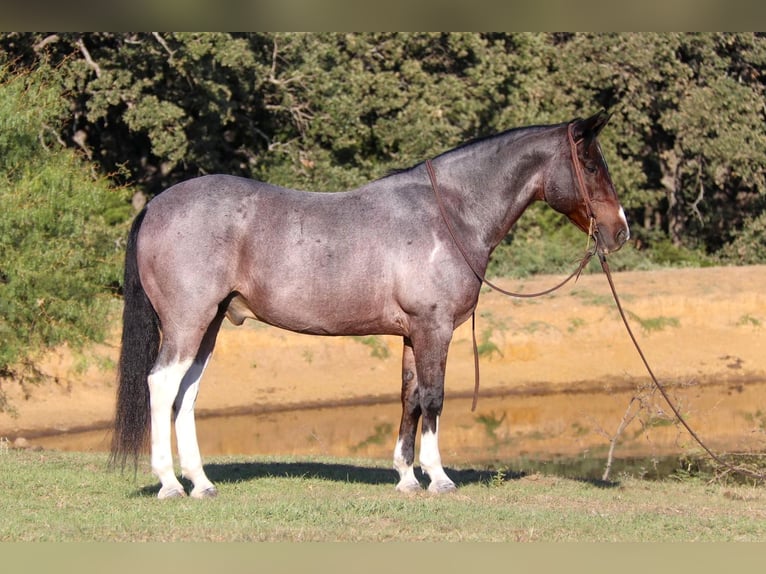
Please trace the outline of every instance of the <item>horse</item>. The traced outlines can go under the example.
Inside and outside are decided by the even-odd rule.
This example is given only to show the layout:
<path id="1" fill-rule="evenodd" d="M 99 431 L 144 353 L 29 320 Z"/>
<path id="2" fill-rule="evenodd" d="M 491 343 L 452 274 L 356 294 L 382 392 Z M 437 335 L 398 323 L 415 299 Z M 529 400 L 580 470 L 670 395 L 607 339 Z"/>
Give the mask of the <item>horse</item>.
<path id="1" fill-rule="evenodd" d="M 187 496 L 174 470 L 171 435 L 174 420 L 181 474 L 192 482 L 191 497 L 215 497 L 218 491 L 204 472 L 195 426 L 194 405 L 224 317 L 237 326 L 249 318 L 295 332 L 316 335 L 394 335 L 402 338 L 401 420 L 393 458 L 398 491 L 409 492 L 423 488 L 414 473 L 415 439 L 421 418 L 420 467 L 429 479 L 428 492 L 443 493 L 457 489 L 443 468 L 438 443 L 439 421 L 443 406 L 446 359 L 454 329 L 474 314 L 490 255 L 530 204 L 542 200 L 595 239 L 595 249 L 604 254 L 618 250 L 629 239 L 629 228 L 597 139 L 610 116 L 603 110 L 590 117 L 557 124 L 515 128 L 463 144 L 433 158 L 348 191 L 328 193 L 295 190 L 231 175 L 205 175 L 177 183 L 154 197 L 135 218 L 129 233 L 125 257 L 123 322 L 111 462 L 123 466 L 130 457 L 136 465 L 151 436 L 151 470 L 160 479 L 159 499 Z"/>

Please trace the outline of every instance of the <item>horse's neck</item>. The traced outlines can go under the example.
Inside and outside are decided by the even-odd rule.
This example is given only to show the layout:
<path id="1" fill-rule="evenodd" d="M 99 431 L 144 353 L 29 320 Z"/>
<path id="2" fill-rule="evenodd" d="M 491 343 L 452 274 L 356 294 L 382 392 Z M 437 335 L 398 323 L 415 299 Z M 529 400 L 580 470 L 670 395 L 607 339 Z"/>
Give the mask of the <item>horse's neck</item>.
<path id="1" fill-rule="evenodd" d="M 440 192 L 445 198 L 456 224 L 473 244 L 473 251 L 490 253 L 503 238 L 529 205 L 535 200 L 536 193 L 542 184 L 543 169 L 551 159 L 553 153 L 549 138 L 538 132 L 527 134 L 516 134 L 512 141 L 505 141 L 500 137 L 442 155 L 433 161 Z"/>

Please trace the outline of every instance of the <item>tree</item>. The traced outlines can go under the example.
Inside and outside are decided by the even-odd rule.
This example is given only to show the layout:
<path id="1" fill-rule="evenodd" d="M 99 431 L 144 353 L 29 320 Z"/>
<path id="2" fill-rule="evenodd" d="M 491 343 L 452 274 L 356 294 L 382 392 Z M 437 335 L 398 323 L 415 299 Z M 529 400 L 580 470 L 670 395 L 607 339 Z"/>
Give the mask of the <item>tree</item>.
<path id="1" fill-rule="evenodd" d="M 20 69 L 49 62 L 59 69 L 71 110 L 59 134 L 67 144 L 83 150 L 117 182 L 133 184 L 150 196 L 183 179 L 214 171 L 259 178 L 286 186 L 331 191 L 346 189 L 433 155 L 471 138 L 521 125 L 560 122 L 607 107 L 615 115 L 601 139 L 612 175 L 631 222 L 635 244 L 662 262 L 695 254 L 725 256 L 724 261 L 752 261 L 754 257 L 727 259 L 743 250 L 720 250 L 749 228 L 757 229 L 765 208 L 764 190 L 766 34 L 733 34 L 383 33 L 208 33 L 62 34 L 0 33 L 0 48 Z M 544 239 L 565 229 L 565 222 L 532 210 L 516 231 L 533 231 Z"/>
<path id="2" fill-rule="evenodd" d="M 58 139 L 59 124 L 66 111 L 65 101 L 52 80 L 56 76 L 50 69 L 42 68 L 33 73 L 13 75 L 0 66 L 0 232 L 0 411 L 9 408 L 3 386 L 13 381 L 23 385 L 41 376 L 35 362 L 43 351 L 65 343 L 76 347 L 90 340 L 100 340 L 105 332 L 109 295 L 115 293 L 120 283 L 122 239 L 130 208 L 126 191 L 112 187 L 104 177 L 95 175 L 91 167 L 74 151 L 63 146 Z"/>
<path id="3" fill-rule="evenodd" d="M 749 216 L 763 210 L 766 141 L 763 72 L 766 59 L 766 37 L 756 34 L 579 34 L 562 39 L 562 55 L 553 86 L 569 85 L 571 103 L 598 101 L 615 113 L 616 118 L 605 133 L 604 148 L 617 150 L 616 161 L 609 161 L 615 181 L 631 214 L 634 228 L 642 242 L 652 244 L 667 238 L 676 247 L 699 248 L 712 254 L 733 238 Z"/>

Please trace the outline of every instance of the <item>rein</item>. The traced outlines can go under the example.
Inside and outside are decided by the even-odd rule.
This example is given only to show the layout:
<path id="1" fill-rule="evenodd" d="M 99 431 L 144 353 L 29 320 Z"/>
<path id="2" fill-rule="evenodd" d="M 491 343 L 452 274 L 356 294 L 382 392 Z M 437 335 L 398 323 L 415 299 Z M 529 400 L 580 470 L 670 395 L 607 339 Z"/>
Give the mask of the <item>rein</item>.
<path id="1" fill-rule="evenodd" d="M 506 290 L 489 281 L 472 261 L 463 245 L 459 240 L 447 214 L 445 206 L 440 195 L 435 172 L 431 160 L 427 159 L 425 164 L 440 213 L 453 241 L 471 270 L 481 283 L 485 284 L 496 291 L 507 296 L 519 298 L 535 298 L 549 294 L 561 288 L 573 278 L 577 279 L 590 260 L 596 253 L 598 243 L 596 239 L 592 249 L 587 250 L 585 254 L 574 271 L 561 282 L 548 289 L 533 293 L 519 293 Z M 590 199 L 586 194 L 582 168 L 577 160 L 576 145 L 570 123 L 567 132 L 571 155 L 579 191 L 586 207 L 589 222 L 588 238 L 596 237 L 595 220 Z M 474 360 L 475 382 L 473 399 L 471 411 L 475 411 L 477 405 L 480 382 L 480 375 L 478 355 L 478 349 L 475 330 L 475 309 L 472 315 L 472 340 Z"/>
<path id="2" fill-rule="evenodd" d="M 573 278 L 577 279 L 590 260 L 597 252 L 598 241 L 591 201 L 587 194 L 581 165 L 577 157 L 576 147 L 579 142 L 574 140 L 571 124 L 567 131 L 569 146 L 578 190 L 586 207 L 589 222 L 588 239 L 593 237 L 595 241 L 592 249 L 588 249 L 575 270 L 561 282 L 550 288 L 536 293 L 517 293 L 503 289 L 489 281 L 472 262 L 455 232 L 448 216 L 438 188 L 435 172 L 430 159 L 424 161 L 440 213 L 455 244 L 469 267 L 480 282 L 507 296 L 522 298 L 533 298 L 549 294 L 562 287 Z M 700 446 L 714 461 L 730 471 L 762 480 L 766 478 L 766 474 L 758 473 L 742 467 L 736 467 L 725 461 L 705 444 L 684 418 L 654 374 L 630 326 L 615 287 L 605 254 L 599 254 L 599 260 L 603 271 L 607 278 L 617 308 L 630 338 L 650 377 L 677 419 Z M 479 383 L 479 364 L 475 328 L 475 309 L 472 315 L 472 338 L 475 374 L 475 384 L 471 412 L 475 411 L 478 399 Z"/>
<path id="3" fill-rule="evenodd" d="M 609 266 L 605 255 L 599 253 L 599 259 L 603 271 L 607 278 L 616 305 L 629 336 L 651 379 L 678 420 L 702 449 L 716 462 L 730 471 L 762 480 L 766 478 L 766 474 L 758 473 L 742 467 L 736 467 L 725 461 L 708 447 L 686 421 L 670 398 L 663 385 L 659 382 L 651 368 L 630 326 L 616 291 Z"/>

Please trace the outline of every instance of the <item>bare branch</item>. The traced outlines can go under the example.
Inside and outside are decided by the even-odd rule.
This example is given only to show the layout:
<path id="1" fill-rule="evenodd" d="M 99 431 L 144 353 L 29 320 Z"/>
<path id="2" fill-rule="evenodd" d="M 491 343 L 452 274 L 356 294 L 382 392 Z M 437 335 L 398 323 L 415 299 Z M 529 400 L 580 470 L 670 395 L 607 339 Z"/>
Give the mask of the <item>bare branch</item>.
<path id="1" fill-rule="evenodd" d="M 603 481 L 608 480 L 612 465 L 614 452 L 617 441 L 627 426 L 632 422 L 639 412 L 640 408 L 633 412 L 631 412 L 632 407 L 635 402 L 640 400 L 638 395 L 634 395 L 631 399 L 628 405 L 620 423 L 615 433 L 609 440 L 610 444 L 606 466 L 602 478 Z"/>
<path id="2" fill-rule="evenodd" d="M 698 160 L 697 183 L 699 188 L 699 192 L 697 197 L 691 206 L 691 210 L 701 223 L 703 223 L 703 217 L 698 207 L 703 200 L 705 191 L 704 186 L 702 179 L 702 158 L 698 156 Z"/>
<path id="3" fill-rule="evenodd" d="M 169 56 L 168 61 L 170 63 L 172 63 L 174 58 L 174 51 L 170 49 L 170 48 L 162 36 L 157 32 L 152 32 L 152 36 L 156 39 L 158 43 L 162 46 Z"/>
<path id="4" fill-rule="evenodd" d="M 48 133 L 53 136 L 62 147 L 66 147 L 66 144 L 57 131 L 47 124 L 44 124 L 40 132 L 39 137 L 40 144 L 47 150 L 49 149 L 45 141 L 45 134 Z"/>
<path id="5" fill-rule="evenodd" d="M 33 50 L 38 54 L 43 48 L 49 44 L 56 42 L 61 38 L 58 34 L 51 34 L 33 46 Z"/>
<path id="6" fill-rule="evenodd" d="M 82 38 L 78 38 L 76 43 L 82 53 L 85 60 L 88 65 L 96 74 L 97 78 L 101 78 L 101 70 L 99 66 L 92 58 Z"/>
<path id="7" fill-rule="evenodd" d="M 276 65 L 278 54 L 278 46 L 277 42 L 276 37 L 274 37 L 273 44 L 272 58 L 272 62 L 269 76 L 269 80 L 274 83 L 277 83 L 276 76 Z"/>

